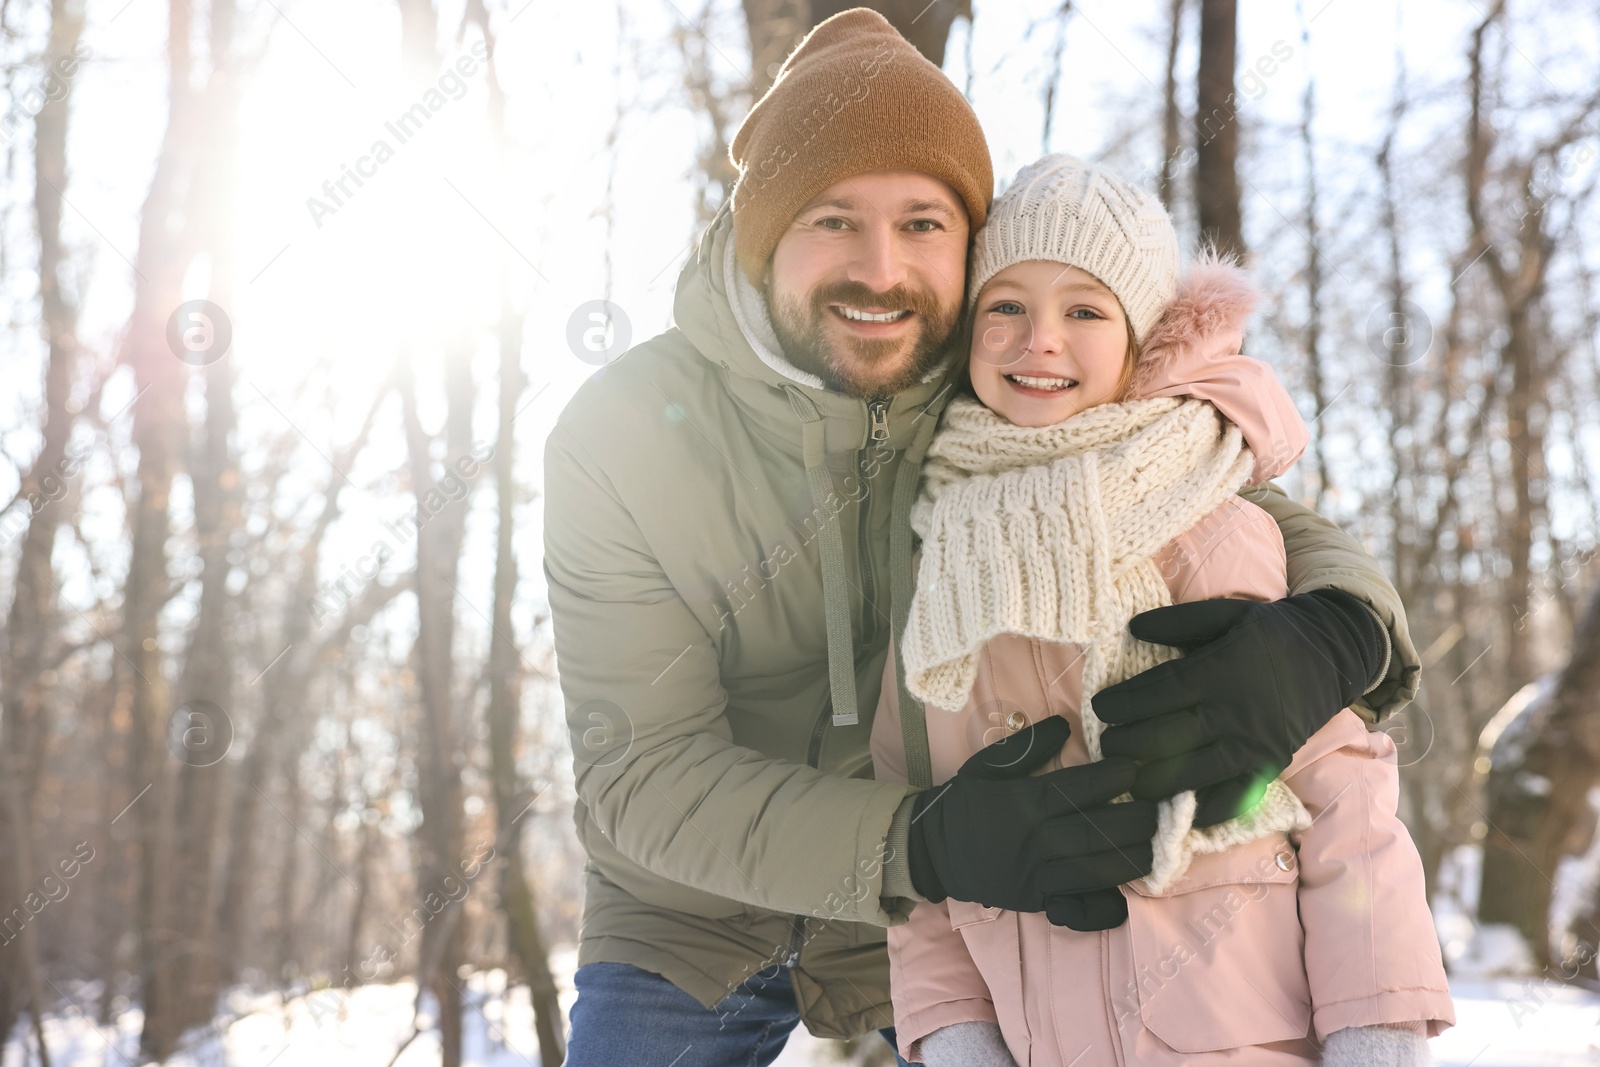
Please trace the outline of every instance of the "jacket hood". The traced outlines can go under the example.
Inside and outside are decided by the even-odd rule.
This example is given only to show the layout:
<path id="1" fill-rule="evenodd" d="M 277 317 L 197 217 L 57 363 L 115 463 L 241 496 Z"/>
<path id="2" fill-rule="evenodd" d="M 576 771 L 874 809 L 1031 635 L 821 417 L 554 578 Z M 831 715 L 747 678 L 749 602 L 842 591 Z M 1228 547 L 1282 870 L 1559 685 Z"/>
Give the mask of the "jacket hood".
<path id="1" fill-rule="evenodd" d="M 1309 441 L 1309 431 L 1289 395 L 1270 365 L 1241 353 L 1245 325 L 1260 296 L 1244 271 L 1208 252 L 1198 260 L 1180 282 L 1177 293 L 1146 338 L 1133 387 L 1134 396 L 1145 398 L 1187 396 L 1208 400 L 1239 427 L 1256 461 L 1250 482 L 1256 485 L 1282 474 L 1301 456 Z"/>
<path id="2" fill-rule="evenodd" d="M 724 206 L 706 229 L 693 256 L 681 273 L 675 295 L 674 314 L 678 326 L 703 354 L 728 368 L 773 385 L 798 384 L 818 391 L 824 388 L 820 378 L 793 365 L 783 354 L 762 297 L 737 266 L 731 212 Z"/>

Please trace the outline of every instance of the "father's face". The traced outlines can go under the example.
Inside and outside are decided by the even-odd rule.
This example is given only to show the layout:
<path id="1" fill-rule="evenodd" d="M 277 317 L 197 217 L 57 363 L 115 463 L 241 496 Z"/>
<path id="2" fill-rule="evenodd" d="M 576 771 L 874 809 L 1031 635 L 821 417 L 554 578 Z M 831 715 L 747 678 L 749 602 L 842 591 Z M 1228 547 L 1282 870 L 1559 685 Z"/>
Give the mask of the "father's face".
<path id="1" fill-rule="evenodd" d="M 833 387 L 859 397 L 886 397 L 917 382 L 938 363 L 960 318 L 969 232 L 964 203 L 947 184 L 930 176 L 904 171 L 879 171 L 853 176 L 824 189 L 801 210 L 775 247 L 765 288 L 773 324 L 787 356 L 801 368 L 818 374 Z"/>

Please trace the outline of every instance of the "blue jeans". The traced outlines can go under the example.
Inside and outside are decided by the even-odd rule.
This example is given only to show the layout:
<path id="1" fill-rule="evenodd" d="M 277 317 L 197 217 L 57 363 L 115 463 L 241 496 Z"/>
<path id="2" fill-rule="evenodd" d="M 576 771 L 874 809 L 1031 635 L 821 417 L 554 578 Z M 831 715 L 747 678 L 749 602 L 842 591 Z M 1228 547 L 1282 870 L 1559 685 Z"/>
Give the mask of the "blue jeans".
<path id="1" fill-rule="evenodd" d="M 775 965 L 753 976 L 711 1010 L 657 974 L 627 964 L 595 963 L 578 968 L 574 977 L 578 995 L 571 1012 L 571 1032 L 566 1067 L 766 1067 L 777 1058 L 799 1018 L 787 968 Z M 893 1028 L 879 1031 L 892 1048 L 896 1046 Z M 896 1054 L 899 1067 L 911 1067 Z"/>

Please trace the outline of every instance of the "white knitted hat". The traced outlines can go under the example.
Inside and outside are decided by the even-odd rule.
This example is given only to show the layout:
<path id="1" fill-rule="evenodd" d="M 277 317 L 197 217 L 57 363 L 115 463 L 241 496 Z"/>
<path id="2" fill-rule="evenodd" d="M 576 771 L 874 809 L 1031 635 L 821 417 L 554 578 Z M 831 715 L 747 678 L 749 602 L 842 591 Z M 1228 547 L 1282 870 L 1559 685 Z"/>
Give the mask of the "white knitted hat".
<path id="1" fill-rule="evenodd" d="M 1178 244 L 1174 227 L 1159 200 L 1104 168 L 1064 154 L 1047 155 L 1021 170 L 1011 185 L 994 202 L 987 221 L 974 240 L 969 276 L 969 311 L 988 280 L 1011 264 L 1032 260 L 1056 262 L 1082 269 L 1104 283 L 1119 300 L 1137 339 L 1140 343 L 1174 296 L 1178 270 Z"/>

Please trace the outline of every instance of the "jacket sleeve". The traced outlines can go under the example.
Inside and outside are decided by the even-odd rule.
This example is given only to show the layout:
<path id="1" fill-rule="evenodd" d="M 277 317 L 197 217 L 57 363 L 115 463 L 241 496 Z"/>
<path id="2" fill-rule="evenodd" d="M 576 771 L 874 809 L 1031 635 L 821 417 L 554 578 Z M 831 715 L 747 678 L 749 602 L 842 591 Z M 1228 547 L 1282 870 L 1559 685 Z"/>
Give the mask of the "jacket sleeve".
<path id="1" fill-rule="evenodd" d="M 582 447 L 559 423 L 546 447 L 545 563 L 560 680 L 572 742 L 577 796 L 601 836 L 623 856 L 662 878 L 721 897 L 773 910 L 885 925 L 897 919 L 880 904 L 883 858 L 891 818 L 909 790 L 903 785 L 830 775 L 804 765 L 773 759 L 733 742 L 715 642 L 665 574 L 629 510 Z"/>
<path id="2" fill-rule="evenodd" d="M 887 930 L 896 1033 L 902 1058 L 918 1061 L 917 1042 L 936 1030 L 956 1023 L 977 1021 L 993 1023 L 998 1021 L 989 991 L 969 953 L 961 933 L 953 929 L 947 903 L 916 902 L 908 921 Z M 881 780 L 904 782 L 906 775 L 897 690 L 896 657 L 891 648 L 872 731 L 871 748 L 876 776 Z"/>
<path id="3" fill-rule="evenodd" d="M 1314 821 L 1297 838 L 1299 870 L 1298 895 L 1316 1035 L 1320 1041 L 1345 1028 L 1422 1022 L 1431 1037 L 1454 1023 L 1453 1007 L 1426 895 L 1421 860 L 1405 826 L 1397 816 L 1398 774 L 1394 744 L 1383 731 L 1370 731 L 1354 713 L 1346 709 L 1310 738 L 1283 776 L 1286 783 L 1299 796 Z"/>
<path id="4" fill-rule="evenodd" d="M 1379 722 L 1401 709 L 1416 696 L 1421 672 L 1420 658 L 1410 638 L 1408 625 L 1399 595 L 1374 560 L 1352 537 L 1312 510 L 1292 500 L 1277 486 L 1270 483 L 1244 490 L 1240 495 L 1266 510 L 1280 527 L 1287 553 L 1289 592 L 1299 594 L 1326 588 L 1336 588 L 1365 603 L 1388 632 L 1390 643 L 1389 665 L 1380 681 L 1353 706 L 1369 722 Z"/>
<path id="5" fill-rule="evenodd" d="M 907 922 L 887 930 L 896 1038 L 902 1058 L 912 1062 L 919 1061 L 919 1041 L 941 1028 L 964 1022 L 999 1023 L 990 991 L 972 960 L 960 932 L 952 928 L 947 902 L 923 902 L 916 906 Z"/>

